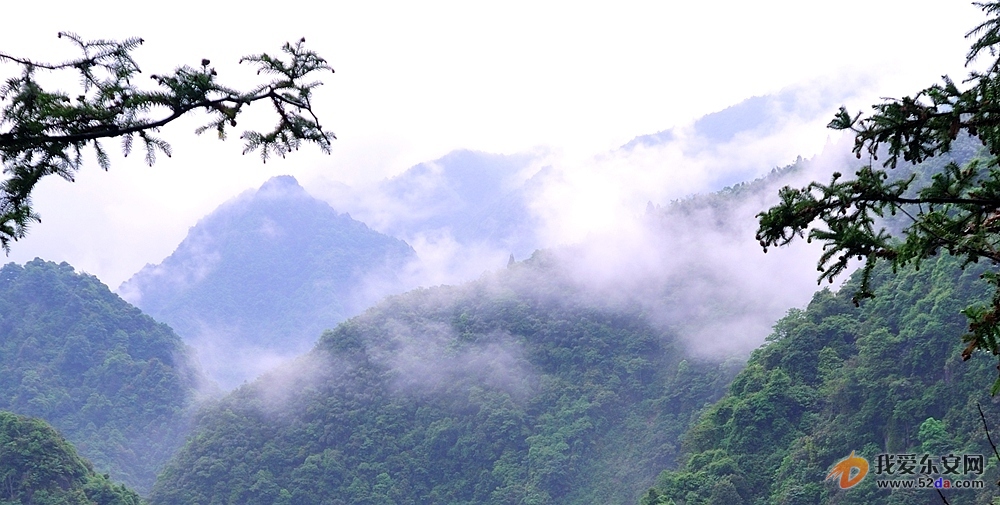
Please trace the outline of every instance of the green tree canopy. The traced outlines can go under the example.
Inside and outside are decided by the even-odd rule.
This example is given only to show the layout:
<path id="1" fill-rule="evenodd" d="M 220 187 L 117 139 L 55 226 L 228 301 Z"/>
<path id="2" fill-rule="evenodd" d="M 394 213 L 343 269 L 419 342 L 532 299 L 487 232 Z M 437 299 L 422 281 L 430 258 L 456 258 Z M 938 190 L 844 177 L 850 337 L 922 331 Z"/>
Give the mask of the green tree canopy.
<path id="1" fill-rule="evenodd" d="M 95 473 L 90 463 L 78 456 L 74 447 L 66 441 L 50 426 L 42 420 L 20 416 L 0 410 L 0 503 L 7 505 L 59 504 L 64 505 L 139 505 L 143 502 L 136 493 L 122 485 L 112 483 L 107 476 Z"/>
<path id="2" fill-rule="evenodd" d="M 195 131 L 199 134 L 213 129 L 222 140 L 246 106 L 258 101 L 270 102 L 277 117 L 277 124 L 268 132 L 244 131 L 241 136 L 245 143 L 244 154 L 258 150 L 263 160 L 298 149 L 303 142 L 312 142 L 328 153 L 334 135 L 324 130 L 313 111 L 312 90 L 322 83 L 312 79 L 316 71 L 333 70 L 324 59 L 304 47 L 305 39 L 282 46 L 283 58 L 264 53 L 246 56 L 239 60 L 257 67 L 257 74 L 271 78 L 246 92 L 220 84 L 209 60 L 204 58 L 197 67 L 181 66 L 168 75 L 149 75 L 154 84 L 149 90 L 138 85 L 139 68 L 131 52 L 145 42 L 140 38 L 88 41 L 72 33 L 58 33 L 77 47 L 81 56 L 61 63 L 46 63 L 0 52 L 0 64 L 16 65 L 20 74 L 6 79 L 0 86 L 0 158 L 5 176 L 0 185 L 0 246 L 9 252 L 10 243 L 24 236 L 30 223 L 40 221 L 31 204 L 31 192 L 40 179 L 53 173 L 71 181 L 82 165 L 82 151 L 92 146 L 101 167 L 108 170 L 110 161 L 101 139 L 120 138 L 122 151 L 127 157 L 137 138 L 144 146 L 146 163 L 153 165 L 158 151 L 170 157 L 171 145 L 156 135 L 161 127 L 198 109 L 208 114 L 208 122 Z M 72 93 L 44 88 L 39 78 L 44 73 L 77 74 L 81 87 Z"/>
<path id="3" fill-rule="evenodd" d="M 819 260 L 820 281 L 833 281 L 855 259 L 864 261 L 862 280 L 854 301 L 872 296 L 869 279 L 877 261 L 891 261 L 894 267 L 927 259 L 944 250 L 963 259 L 965 265 L 984 259 L 998 264 L 1000 256 L 1000 57 L 980 71 L 974 71 L 959 85 L 945 75 L 942 82 L 905 97 L 873 105 L 874 112 L 868 116 L 850 114 L 843 106 L 829 125 L 832 129 L 853 131 L 855 138 L 854 151 L 858 159 L 869 158 L 852 179 L 836 171 L 828 184 L 813 182 L 803 188 L 785 187 L 779 191 L 780 203 L 759 215 L 758 240 L 766 252 L 769 247 L 786 245 L 797 237 L 824 242 L 824 251 Z M 977 349 L 1000 355 L 1000 279 L 995 268 L 983 277 L 997 288 L 992 304 L 964 309 L 970 323 L 963 355 L 967 360 Z M 949 152 L 958 138 L 965 135 L 979 140 L 983 147 L 980 155 L 963 166 L 951 162 L 927 181 L 891 172 L 901 162 L 915 164 Z M 988 19 L 965 35 L 974 41 L 965 59 L 967 67 L 981 56 L 997 57 L 1000 50 L 1000 1 L 973 3 L 984 11 Z M 903 218 L 906 224 L 896 228 L 891 222 Z M 992 392 L 1000 392 L 1000 378 L 996 380 Z"/>

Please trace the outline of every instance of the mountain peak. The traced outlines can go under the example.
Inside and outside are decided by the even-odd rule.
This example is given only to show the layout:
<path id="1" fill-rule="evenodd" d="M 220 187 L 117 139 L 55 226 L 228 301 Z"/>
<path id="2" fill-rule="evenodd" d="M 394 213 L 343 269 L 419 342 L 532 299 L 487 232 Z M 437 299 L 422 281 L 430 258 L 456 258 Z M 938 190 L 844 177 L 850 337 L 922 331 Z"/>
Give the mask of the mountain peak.
<path id="1" fill-rule="evenodd" d="M 257 191 L 258 196 L 273 198 L 292 197 L 307 195 L 305 190 L 292 175 L 281 175 L 273 177 L 265 182 Z"/>
<path id="2" fill-rule="evenodd" d="M 157 265 L 145 267 L 120 287 L 119 291 L 156 318 L 171 325 L 196 350 L 207 374 L 225 387 L 234 386 L 261 373 L 275 363 L 309 348 L 323 331 L 356 314 L 385 295 L 396 292 L 405 266 L 416 256 L 407 243 L 375 231 L 308 194 L 291 175 L 270 178 L 259 189 L 246 191 L 201 219 L 172 254 Z M 247 356 L 245 363 L 236 357 Z"/>

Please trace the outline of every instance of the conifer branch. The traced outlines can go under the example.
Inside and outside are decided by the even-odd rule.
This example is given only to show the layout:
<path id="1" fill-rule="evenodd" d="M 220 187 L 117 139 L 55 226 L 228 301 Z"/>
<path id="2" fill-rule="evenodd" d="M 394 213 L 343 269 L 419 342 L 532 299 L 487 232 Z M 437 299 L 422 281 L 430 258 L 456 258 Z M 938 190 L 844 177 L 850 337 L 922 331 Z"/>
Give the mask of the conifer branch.
<path id="1" fill-rule="evenodd" d="M 140 39 L 86 41 L 74 33 L 60 32 L 59 37 L 68 39 L 81 52 L 81 57 L 54 64 L 0 53 L 0 63 L 17 64 L 22 72 L 0 84 L 0 158 L 6 178 L 0 184 L 0 247 L 9 252 L 11 243 L 24 236 L 30 224 L 40 220 L 31 207 L 31 192 L 41 179 L 53 173 L 71 181 L 82 166 L 82 151 L 88 146 L 93 148 L 100 166 L 107 171 L 110 165 L 108 154 L 99 143 L 101 139 L 122 137 L 122 154 L 130 155 L 136 135 L 143 142 L 146 164 L 154 164 L 157 151 L 171 157 L 172 149 L 166 141 L 153 135 L 163 126 L 201 109 L 211 118 L 207 124 L 195 130 L 199 134 L 212 128 L 222 140 L 246 107 L 257 102 L 270 102 L 279 120 L 270 132 L 243 131 L 244 154 L 259 149 L 265 162 L 270 155 L 284 155 L 307 142 L 316 144 L 328 154 L 335 136 L 322 127 L 311 102 L 312 90 L 323 83 L 309 78 L 317 71 L 334 71 L 323 58 L 304 47 L 304 39 L 282 46 L 285 59 L 265 53 L 243 57 L 240 61 L 257 66 L 257 73 L 275 76 L 271 81 L 244 92 L 218 84 L 216 71 L 205 58 L 198 67 L 180 66 L 172 74 L 150 76 L 157 86 L 153 89 L 141 89 L 132 81 L 141 71 L 130 52 L 145 42 Z M 39 71 L 78 73 L 83 88 L 74 98 L 63 92 L 45 90 L 35 77 Z"/>
<path id="2" fill-rule="evenodd" d="M 1000 452 L 995 444 L 992 440 L 990 432 L 987 423 L 984 412 L 979 402 L 977 402 L 977 407 L 979 411 L 984 428 L 988 441 L 992 448 L 997 459 L 998 463 L 1000 463 Z M 1000 485 L 1000 482 L 997 483 Z"/>
<path id="3" fill-rule="evenodd" d="M 963 266 L 985 259 L 1000 265 L 1000 56 L 1000 0 L 976 3 L 989 18 L 965 35 L 974 38 L 965 64 L 986 53 L 997 59 L 986 72 L 973 72 L 959 85 L 944 75 L 942 82 L 900 99 L 887 99 L 873 106 L 874 112 L 868 116 L 850 113 L 842 106 L 828 126 L 833 129 L 850 131 L 854 136 L 853 152 L 859 160 L 866 154 L 874 161 L 885 155 L 880 170 L 867 163 L 849 179 L 836 172 L 829 183 L 814 182 L 803 188 L 781 188 L 779 204 L 759 214 L 757 238 L 765 252 L 771 247 L 785 245 L 797 238 L 821 241 L 824 245 L 817 267 L 820 281 L 832 281 L 850 268 L 851 261 L 863 261 L 860 286 L 854 297 L 855 302 L 873 296 L 870 284 L 873 269 L 879 261 L 890 261 L 894 269 L 912 263 L 919 269 L 920 262 L 943 251 L 963 258 Z M 969 332 L 961 338 L 967 345 L 962 354 L 966 360 L 978 349 L 1000 357 L 1000 275 L 989 271 L 983 276 L 996 292 L 989 307 L 969 307 L 963 311 L 969 322 Z M 915 176 L 895 181 L 886 172 L 897 167 L 900 161 L 915 164 L 949 152 L 960 135 L 976 139 L 983 145 L 984 155 L 961 167 L 951 162 L 922 187 L 915 187 Z M 901 211 L 913 221 L 899 234 L 891 233 L 880 223 Z M 1000 393 L 1000 375 L 990 391 Z"/>
<path id="4" fill-rule="evenodd" d="M 940 489 L 935 488 L 936 491 L 942 501 L 945 505 L 950 505 L 950 504 Z"/>

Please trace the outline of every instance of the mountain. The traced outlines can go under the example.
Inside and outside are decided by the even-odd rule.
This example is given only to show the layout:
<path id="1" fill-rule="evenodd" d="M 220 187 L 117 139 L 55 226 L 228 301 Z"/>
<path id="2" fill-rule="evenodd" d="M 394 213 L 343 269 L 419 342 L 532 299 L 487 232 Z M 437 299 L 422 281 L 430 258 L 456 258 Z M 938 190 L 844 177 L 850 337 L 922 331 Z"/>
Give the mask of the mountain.
<path id="1" fill-rule="evenodd" d="M 797 155 L 788 146 L 797 144 L 782 137 L 822 129 L 836 109 L 857 90 L 849 86 L 815 83 L 784 89 L 777 93 L 749 98 L 728 108 L 703 116 L 692 123 L 635 138 L 622 146 L 586 160 L 577 160 L 543 149 L 505 155 L 458 149 L 437 159 L 412 166 L 400 174 L 371 185 L 352 188 L 342 184 L 328 184 L 321 195 L 379 231 L 408 241 L 425 257 L 459 248 L 465 253 L 452 256 L 491 257 L 469 269 L 481 273 L 483 265 L 495 265 L 512 253 L 517 258 L 526 258 L 536 249 L 556 246 L 567 241 L 560 230 L 586 225 L 574 222 L 610 204 L 607 197 L 617 192 L 647 194 L 655 200 L 665 194 L 680 195 L 679 191 L 723 188 L 758 176 L 776 160 L 792 159 Z M 590 209 L 580 203 L 591 191 L 599 195 Z M 580 205 L 578 215 L 567 216 L 566 209 Z M 622 202 L 625 207 L 644 204 L 646 197 L 638 202 Z M 675 188 L 668 190 L 652 190 L 655 185 Z M 628 180 L 648 181 L 646 187 Z"/>
<path id="2" fill-rule="evenodd" d="M 603 299 L 578 287 L 551 253 L 538 253 L 530 259 L 462 286 L 422 289 L 395 296 L 324 334 L 315 349 L 294 363 L 242 387 L 202 412 L 191 440 L 160 476 L 149 500 L 156 505 L 217 502 L 367 504 L 398 503 L 633 503 L 656 474 L 650 470 L 673 459 L 679 434 L 704 404 L 716 398 L 738 368 L 738 363 L 690 359 L 675 336 L 664 330 L 638 306 Z"/>
<path id="3" fill-rule="evenodd" d="M 420 289 L 390 298 L 324 334 L 310 354 L 239 389 L 201 411 L 192 438 L 159 477 L 149 500 L 156 505 L 232 501 L 242 503 L 582 503 L 633 504 L 653 483 L 658 470 L 675 464 L 681 436 L 705 405 L 719 396 L 746 357 L 799 291 L 812 294 L 815 285 L 784 278 L 796 262 L 762 255 L 752 240 L 752 213 L 776 187 L 807 175 L 810 163 L 804 162 L 719 194 L 678 201 L 619 227 L 621 234 L 559 249 L 538 251 L 530 258 L 461 285 Z M 738 278 L 745 269 L 773 280 L 774 294 L 760 297 L 760 286 Z"/>
<path id="4" fill-rule="evenodd" d="M 457 149 L 438 159 L 418 164 L 398 175 L 384 180 L 368 190 L 356 191 L 348 187 L 337 188 L 332 197 L 348 206 L 354 214 L 380 231 L 413 242 L 419 238 L 441 240 L 446 237 L 461 245 L 497 250 L 523 258 L 544 245 L 536 235 L 537 219 L 530 210 L 530 203 L 538 190 L 544 172 L 536 166 L 542 158 L 542 153 L 525 153 L 504 155 Z"/>
<path id="5" fill-rule="evenodd" d="M 67 263 L 57 264 L 37 259 L 21 266 L 12 263 L 0 268 L 0 409 L 44 419 L 62 432 L 99 471 L 142 492 L 148 491 L 160 467 L 182 443 L 189 427 L 189 410 L 201 380 L 186 348 L 170 328 L 149 318 L 114 294 L 95 277 L 75 272 Z"/>
<path id="6" fill-rule="evenodd" d="M 752 353 L 745 369 L 734 379 L 726 396 L 705 412 L 686 435 L 679 468 L 663 472 L 641 503 L 684 505 L 727 503 L 739 504 L 830 503 L 900 504 L 941 503 L 937 494 L 927 489 L 879 489 L 874 475 L 846 491 L 826 479 L 833 465 L 855 451 L 875 467 L 879 454 L 906 454 L 933 459 L 955 454 L 991 454 L 976 403 L 983 405 L 990 427 L 1000 421 L 997 401 L 987 393 L 997 373 L 995 360 L 979 354 L 964 362 L 961 336 L 968 331 L 968 320 L 960 313 L 966 306 L 982 304 L 990 298 L 989 286 L 980 278 L 990 267 L 979 264 L 961 265 L 955 257 L 942 256 L 914 265 L 881 264 L 872 274 L 875 297 L 856 306 L 851 301 L 861 282 L 858 271 L 836 292 L 820 290 L 805 309 L 793 309 L 775 325 L 765 344 Z M 957 138 L 950 153 L 914 166 L 906 164 L 889 172 L 890 179 L 914 179 L 918 186 L 929 181 L 949 163 L 965 164 L 981 153 L 979 140 L 965 136 Z M 993 487 L 987 485 L 984 491 L 945 492 L 950 503 L 992 503 Z M 914 222 L 903 212 L 886 216 L 875 225 L 899 233 Z M 692 201 L 717 198 L 709 195 L 696 197 Z"/>
<path id="7" fill-rule="evenodd" d="M 460 228 L 471 218 L 502 198 L 524 182 L 518 178 L 518 173 L 526 169 L 535 157 L 529 154 L 501 155 L 458 149 L 434 161 L 417 164 L 399 175 L 383 182 L 381 189 L 387 199 L 397 202 L 412 212 L 398 218 L 390 227 L 388 231 L 394 234 L 403 234 L 411 230 L 430 230 L 444 228 Z M 466 238 L 472 239 L 474 235 L 470 234 Z"/>
<path id="8" fill-rule="evenodd" d="M 408 244 L 377 232 L 311 196 L 291 176 L 280 176 L 226 203 L 200 221 L 171 255 L 158 265 L 147 265 L 119 288 L 123 296 L 154 317 L 171 325 L 195 349 L 208 374 L 227 387 L 256 376 L 283 359 L 306 352 L 322 331 L 361 311 L 389 292 L 398 289 L 398 275 L 415 256 Z"/>
<path id="9" fill-rule="evenodd" d="M 0 503 L 7 505 L 57 504 L 62 505 L 141 505 L 139 495 L 123 486 L 112 483 L 107 476 L 96 473 L 90 463 L 77 455 L 75 449 L 50 426 L 41 420 L 14 415 L 0 410 L 0 499 Z"/>
<path id="10" fill-rule="evenodd" d="M 780 125 L 794 119 L 810 119 L 827 114 L 830 109 L 848 98 L 853 91 L 848 87 L 831 87 L 827 85 L 810 85 L 785 88 L 776 93 L 751 97 L 724 109 L 701 117 L 693 123 L 689 134 L 706 140 L 700 147 L 710 149 L 725 145 L 741 135 L 766 135 L 775 133 L 780 130 Z M 661 146 L 678 139 L 678 133 L 673 128 L 655 133 L 636 137 L 621 147 L 627 151 L 642 147 L 650 147 Z"/>
<path id="11" fill-rule="evenodd" d="M 705 412 L 686 436 L 681 468 L 663 473 L 642 504 L 687 504 L 744 503 L 919 504 L 942 503 L 932 489 L 881 489 L 875 484 L 878 454 L 911 454 L 938 462 L 947 455 L 986 455 L 985 488 L 944 490 L 950 504 L 989 504 L 995 495 L 996 465 L 982 423 L 995 430 L 1000 424 L 1000 402 L 988 392 L 997 375 L 995 358 L 979 354 L 963 362 L 960 336 L 967 331 L 967 321 L 959 311 L 969 305 L 988 302 L 989 288 L 979 277 L 988 268 L 979 264 L 963 268 L 955 258 L 946 256 L 894 272 L 885 264 L 872 276 L 876 297 L 855 308 L 850 299 L 859 284 L 858 274 L 836 293 L 820 291 L 805 310 L 793 310 L 777 324 L 766 346 L 754 352 L 746 367 L 733 382 L 727 395 Z M 825 480 L 833 464 L 855 451 L 871 463 L 869 475 L 857 487 L 844 490 Z M 979 478 L 978 474 L 943 474 L 944 479 Z M 939 470 L 928 474 L 933 480 L 943 476 Z M 982 406 L 986 417 L 981 420 L 977 404 Z"/>
<path id="12" fill-rule="evenodd" d="M 637 136 L 617 150 L 621 155 L 660 150 L 676 150 L 682 153 L 689 168 L 709 163 L 701 168 L 709 178 L 709 187 L 719 188 L 740 183 L 754 177 L 760 173 L 762 159 L 772 158 L 783 150 L 779 146 L 795 145 L 800 131 L 817 130 L 829 122 L 839 105 L 849 101 L 866 84 L 858 81 L 857 86 L 845 86 L 841 83 L 814 82 L 783 89 L 775 93 L 751 97 L 724 109 L 703 116 L 688 125 L 677 126 L 651 134 Z M 773 153 L 761 159 L 761 153 Z M 789 152 L 790 157 L 801 153 Z"/>

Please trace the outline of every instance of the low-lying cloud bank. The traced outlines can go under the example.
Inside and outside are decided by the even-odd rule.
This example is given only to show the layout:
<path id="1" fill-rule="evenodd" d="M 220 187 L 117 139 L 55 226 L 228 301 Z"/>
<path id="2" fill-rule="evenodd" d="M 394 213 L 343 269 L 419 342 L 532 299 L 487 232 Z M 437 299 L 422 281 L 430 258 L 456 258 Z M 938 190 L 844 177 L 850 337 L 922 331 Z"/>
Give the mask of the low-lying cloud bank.
<path id="1" fill-rule="evenodd" d="M 717 193 L 690 197 L 659 207 L 649 204 L 644 215 L 617 220 L 616 226 L 594 231 L 577 245 L 556 248 L 556 252 L 570 273 L 568 277 L 605 299 L 623 300 L 643 307 L 650 317 L 687 343 L 690 351 L 697 356 L 722 358 L 746 353 L 763 343 L 774 322 L 791 308 L 804 305 L 817 289 L 816 261 L 820 253 L 819 245 L 800 242 L 764 254 L 754 237 L 757 227 L 756 214 L 776 203 L 778 188 L 787 185 L 803 185 L 812 180 L 827 178 L 829 173 L 849 162 L 845 146 L 831 145 L 823 154 L 810 161 L 800 160 L 791 167 L 774 172 L 753 182 L 737 185 Z"/>

